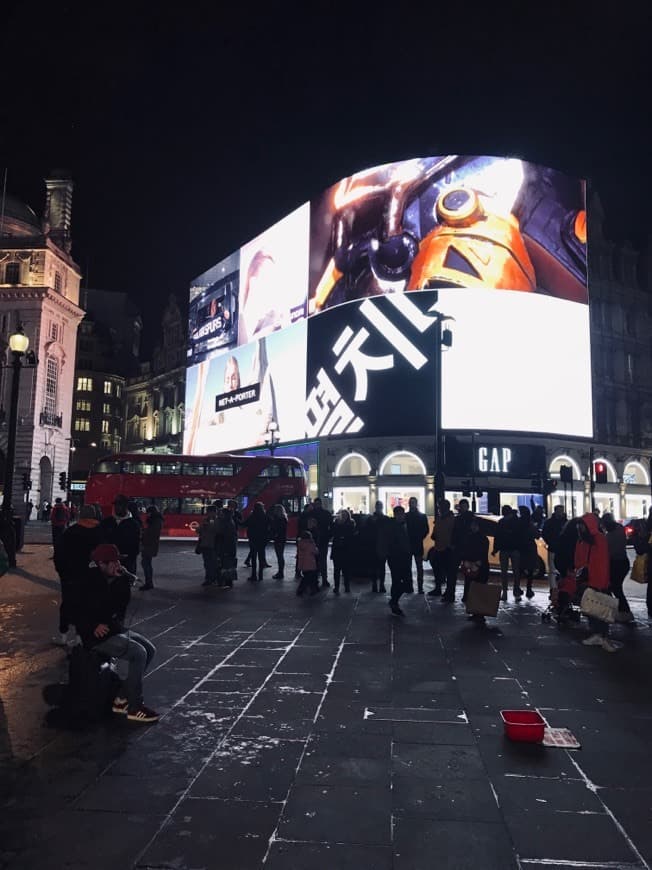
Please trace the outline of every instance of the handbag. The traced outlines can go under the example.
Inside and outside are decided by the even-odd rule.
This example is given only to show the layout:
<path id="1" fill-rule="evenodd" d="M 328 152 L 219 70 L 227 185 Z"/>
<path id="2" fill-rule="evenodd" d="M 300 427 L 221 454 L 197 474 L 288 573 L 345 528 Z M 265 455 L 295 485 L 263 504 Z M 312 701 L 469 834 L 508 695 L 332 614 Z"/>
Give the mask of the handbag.
<path id="1" fill-rule="evenodd" d="M 493 617 L 497 616 L 502 589 L 500 585 L 483 583 L 472 581 L 469 588 L 466 604 L 466 611 L 470 614 L 488 616 Z"/>
<path id="2" fill-rule="evenodd" d="M 649 557 L 648 553 L 637 555 L 632 566 L 630 577 L 632 581 L 642 584 L 648 583 L 648 563 Z"/>
<path id="3" fill-rule="evenodd" d="M 583 593 L 580 604 L 580 608 L 583 613 L 596 619 L 609 623 L 614 623 L 616 619 L 616 614 L 618 610 L 618 600 L 611 596 L 598 591 L 589 586 Z"/>

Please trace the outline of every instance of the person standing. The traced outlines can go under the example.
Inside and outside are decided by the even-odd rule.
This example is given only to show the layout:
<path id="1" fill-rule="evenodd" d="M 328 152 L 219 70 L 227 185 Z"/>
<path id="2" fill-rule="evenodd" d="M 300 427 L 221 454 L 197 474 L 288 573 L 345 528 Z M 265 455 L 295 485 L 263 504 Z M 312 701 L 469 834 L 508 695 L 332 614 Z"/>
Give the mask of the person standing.
<path id="1" fill-rule="evenodd" d="M 460 552 L 463 571 L 465 578 L 465 587 L 469 590 L 471 582 L 487 584 L 489 579 L 489 539 L 481 530 L 476 517 L 471 513 L 472 519 L 469 525 L 468 533 L 464 539 L 463 546 Z M 469 617 L 479 624 L 485 624 L 485 616 L 477 613 L 471 613 Z"/>
<path id="2" fill-rule="evenodd" d="M 30 521 L 34 506 L 33 501 L 32 503 L 31 499 L 26 503 L 25 514 L 25 519 L 26 523 Z"/>
<path id="3" fill-rule="evenodd" d="M 128 499 L 123 495 L 117 495 L 114 501 L 112 516 L 104 519 L 100 524 L 101 539 L 105 543 L 115 544 L 120 554 L 120 560 L 129 573 L 135 575 L 137 571 L 137 559 L 140 547 L 141 523 L 132 516 L 128 508 Z"/>
<path id="4" fill-rule="evenodd" d="M 51 639 L 54 644 L 62 646 L 69 646 L 75 641 L 76 611 L 80 585 L 89 567 L 91 560 L 91 553 L 100 542 L 99 522 L 96 518 L 94 509 L 89 506 L 82 506 L 78 522 L 68 527 L 58 540 L 54 555 L 54 565 L 61 581 L 61 602 L 59 612 L 59 634 Z"/>
<path id="5" fill-rule="evenodd" d="M 52 541 L 53 546 L 56 552 L 57 543 L 59 539 L 63 534 L 69 522 L 70 515 L 68 510 L 60 497 L 56 497 L 54 508 L 52 508 L 50 520 L 51 521 Z"/>
<path id="6" fill-rule="evenodd" d="M 144 591 L 154 588 L 153 579 L 153 573 L 152 560 L 158 555 L 160 539 L 163 521 L 163 517 L 154 505 L 149 505 L 146 510 L 145 523 L 141 533 L 141 543 L 140 547 L 141 557 L 141 562 L 145 583 L 139 588 Z"/>
<path id="7" fill-rule="evenodd" d="M 218 538 L 218 561 L 221 566 L 218 585 L 225 588 L 232 588 L 234 581 L 237 577 L 237 529 L 231 506 L 232 502 L 229 502 L 226 508 L 222 510 L 220 522 L 221 528 L 221 533 Z"/>
<path id="8" fill-rule="evenodd" d="M 335 595 L 339 595 L 340 583 L 340 577 L 343 576 L 345 593 L 350 593 L 350 577 L 352 561 L 354 536 L 356 531 L 355 525 L 348 510 L 342 509 L 338 513 L 332 527 L 333 533 L 333 539 L 331 549 L 331 557 L 333 564 L 334 587 L 333 591 Z"/>
<path id="9" fill-rule="evenodd" d="M 322 589 L 330 586 L 328 579 L 328 553 L 329 543 L 332 532 L 332 525 L 333 519 L 331 513 L 324 508 L 320 498 L 313 499 L 313 518 L 316 524 L 313 534 L 319 551 L 318 564 L 318 572 L 321 577 L 321 581 Z"/>
<path id="10" fill-rule="evenodd" d="M 613 514 L 606 512 L 602 518 L 602 524 L 605 531 L 609 553 L 610 587 L 612 592 L 618 600 L 619 604 L 617 616 L 617 622 L 633 622 L 634 618 L 623 590 L 624 581 L 630 569 L 629 561 L 626 551 L 626 534 L 622 525 L 614 520 Z"/>
<path id="11" fill-rule="evenodd" d="M 501 599 L 504 603 L 508 598 L 508 571 L 511 564 L 514 598 L 518 599 L 523 595 L 520 586 L 520 574 L 521 556 L 520 552 L 521 534 L 521 526 L 518 516 L 509 505 L 503 505 L 501 512 L 502 516 L 497 524 L 493 544 L 492 555 L 499 554 L 499 558 L 502 583 L 502 592 Z"/>
<path id="12" fill-rule="evenodd" d="M 544 523 L 542 529 L 542 537 L 546 544 L 548 551 L 548 572 L 549 586 L 552 591 L 556 586 L 556 579 L 557 569 L 555 563 L 555 554 L 557 550 L 561 533 L 567 521 L 563 505 L 556 505 L 553 510 L 553 514 Z"/>
<path id="13" fill-rule="evenodd" d="M 373 514 L 369 518 L 370 536 L 373 540 L 374 556 L 374 572 L 372 576 L 372 593 L 385 592 L 385 569 L 388 553 L 389 540 L 391 536 L 392 526 L 392 519 L 385 514 L 383 501 L 376 501 Z"/>
<path id="14" fill-rule="evenodd" d="M 272 507 L 269 512 L 270 522 L 270 533 L 274 547 L 278 566 L 277 573 L 273 575 L 273 579 L 279 580 L 284 578 L 285 561 L 284 556 L 284 551 L 287 539 L 287 532 L 288 520 L 285 508 L 280 503 Z"/>
<path id="15" fill-rule="evenodd" d="M 585 513 L 577 524 L 578 539 L 575 547 L 574 562 L 576 572 L 585 577 L 586 582 L 589 587 L 608 595 L 610 578 L 609 569 L 609 551 L 606 536 L 600 531 L 598 519 L 594 513 Z M 607 652 L 616 652 L 621 646 L 608 639 L 609 623 L 592 616 L 588 616 L 589 628 L 591 633 L 582 643 L 587 646 L 599 645 Z"/>
<path id="16" fill-rule="evenodd" d="M 536 543 L 539 533 L 532 519 L 530 509 L 522 504 L 519 508 L 519 545 L 521 576 L 525 576 L 527 581 L 526 594 L 527 599 L 534 597 L 534 592 L 532 587 L 534 574 L 536 573 L 538 556 Z"/>
<path id="17" fill-rule="evenodd" d="M 249 580 L 254 582 L 263 580 L 263 571 L 266 564 L 265 549 L 269 534 L 269 529 L 266 511 L 262 502 L 256 502 L 250 515 L 244 523 L 247 530 L 250 543 L 251 573 Z"/>
<path id="18" fill-rule="evenodd" d="M 458 572 L 467 537 L 470 533 L 470 527 L 475 518 L 471 511 L 468 499 L 462 497 L 457 506 L 457 514 L 454 521 L 451 542 L 453 552 L 450 583 L 452 582 L 452 588 L 447 588 L 447 593 L 452 597 L 443 599 L 449 603 L 454 600 Z M 462 602 L 466 601 L 469 583 L 465 578 Z"/>
<path id="19" fill-rule="evenodd" d="M 306 530 L 300 532 L 297 542 L 297 568 L 300 573 L 301 580 L 297 588 L 296 595 L 300 597 L 307 588 L 312 596 L 319 592 L 318 574 L 318 559 L 319 551 L 310 531 Z"/>
<path id="20" fill-rule="evenodd" d="M 221 529 L 215 505 L 207 505 L 204 518 L 198 529 L 198 539 L 195 551 L 202 556 L 205 576 L 202 586 L 207 586 L 217 584 L 219 578 L 218 545 Z"/>
<path id="21" fill-rule="evenodd" d="M 431 534 L 433 546 L 430 552 L 431 564 L 433 571 L 435 587 L 428 592 L 429 596 L 440 596 L 449 603 L 453 598 L 455 585 L 454 574 L 456 567 L 453 563 L 453 556 L 452 539 L 455 517 L 451 509 L 450 501 L 446 499 L 440 499 L 438 506 L 437 518 Z M 442 587 L 445 582 L 446 587 L 442 595 Z"/>
<path id="22" fill-rule="evenodd" d="M 408 511 L 406 515 L 406 521 L 411 550 L 411 557 L 416 561 L 417 579 L 417 588 L 419 594 L 423 593 L 423 559 L 424 539 L 429 535 L 429 525 L 427 516 L 418 510 L 418 501 L 416 497 L 410 497 L 408 504 Z M 411 572 L 410 573 L 410 585 L 409 592 L 413 592 L 414 589 Z"/>
<path id="23" fill-rule="evenodd" d="M 392 582 L 391 585 L 389 605 L 391 612 L 395 615 L 403 616 L 403 612 L 399 606 L 399 602 L 402 594 L 409 590 L 412 581 L 411 574 L 412 548 L 407 527 L 405 509 L 399 505 L 393 509 L 394 519 L 388 549 L 388 560 Z"/>

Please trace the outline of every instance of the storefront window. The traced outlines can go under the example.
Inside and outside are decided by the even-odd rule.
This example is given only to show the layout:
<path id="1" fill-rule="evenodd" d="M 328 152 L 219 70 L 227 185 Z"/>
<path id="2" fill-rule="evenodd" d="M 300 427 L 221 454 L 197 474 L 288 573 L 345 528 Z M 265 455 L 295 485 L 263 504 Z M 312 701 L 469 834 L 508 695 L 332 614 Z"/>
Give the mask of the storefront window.
<path id="1" fill-rule="evenodd" d="M 333 488 L 332 508 L 335 512 L 342 509 L 347 509 L 355 513 L 361 513 L 366 514 L 370 512 L 369 505 L 369 491 L 367 487 L 348 487 L 344 488 Z"/>
<path id="2" fill-rule="evenodd" d="M 341 459 L 336 468 L 334 474 L 335 477 L 356 476 L 368 475 L 370 471 L 370 465 L 366 458 L 360 454 L 352 453 Z"/>
<path id="3" fill-rule="evenodd" d="M 426 470 L 424 464 L 415 454 L 408 452 L 401 451 L 389 455 L 382 463 L 380 470 L 380 475 L 426 475 Z"/>

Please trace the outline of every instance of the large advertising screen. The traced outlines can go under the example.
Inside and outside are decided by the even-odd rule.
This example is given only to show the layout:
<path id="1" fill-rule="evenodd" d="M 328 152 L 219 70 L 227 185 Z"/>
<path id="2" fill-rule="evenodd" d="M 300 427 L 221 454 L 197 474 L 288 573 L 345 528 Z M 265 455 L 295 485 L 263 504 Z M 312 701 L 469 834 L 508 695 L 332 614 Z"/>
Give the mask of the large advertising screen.
<path id="1" fill-rule="evenodd" d="M 592 413 L 584 184 L 559 172 L 512 158 L 447 155 L 403 161 L 369 169 L 346 178 L 269 229 L 193 283 L 191 291 L 186 452 L 245 449 L 261 443 L 270 418 L 278 424 L 282 441 L 318 436 L 428 434 L 434 428 L 434 323 L 445 315 L 454 337 L 442 360 L 442 426 L 452 430 L 512 431 L 591 437 Z M 273 373 L 273 402 L 256 358 L 262 354 Z M 227 360 L 237 360 L 240 374 L 237 386 L 227 390 Z M 259 389 L 242 397 L 242 385 Z"/>

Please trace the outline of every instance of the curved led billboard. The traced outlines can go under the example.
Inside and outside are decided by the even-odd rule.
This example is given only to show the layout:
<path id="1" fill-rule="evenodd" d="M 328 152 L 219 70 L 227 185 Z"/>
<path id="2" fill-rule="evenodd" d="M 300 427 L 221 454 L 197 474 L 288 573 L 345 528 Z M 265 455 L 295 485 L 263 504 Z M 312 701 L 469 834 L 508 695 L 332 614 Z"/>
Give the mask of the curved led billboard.
<path id="1" fill-rule="evenodd" d="M 434 426 L 433 326 L 438 315 L 452 318 L 453 346 L 444 352 L 442 370 L 442 426 L 448 429 L 507 430 L 591 437 L 592 415 L 584 183 L 556 171 L 511 158 L 448 155 L 403 161 L 369 169 L 344 179 L 282 220 L 193 282 L 191 286 L 185 448 L 188 453 L 247 448 L 263 442 L 267 421 L 276 420 L 283 441 L 317 436 L 427 434 Z M 227 390 L 227 363 L 232 367 L 238 362 L 237 386 Z"/>

